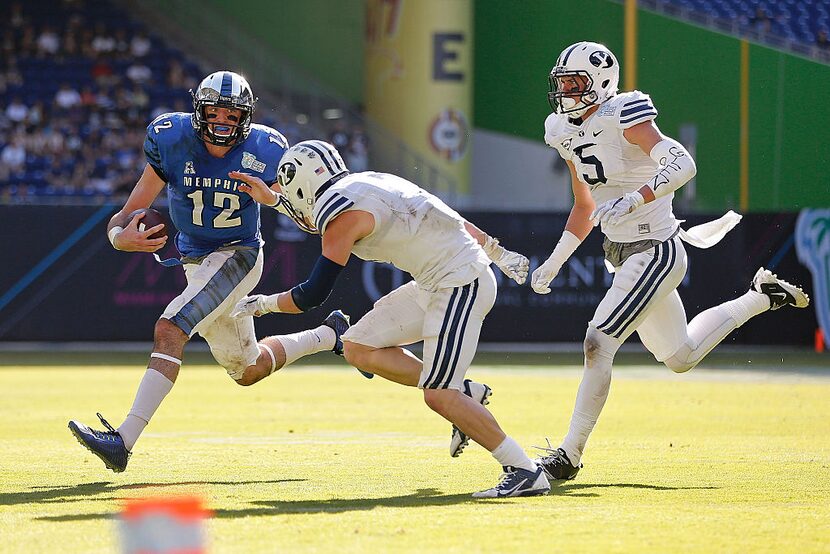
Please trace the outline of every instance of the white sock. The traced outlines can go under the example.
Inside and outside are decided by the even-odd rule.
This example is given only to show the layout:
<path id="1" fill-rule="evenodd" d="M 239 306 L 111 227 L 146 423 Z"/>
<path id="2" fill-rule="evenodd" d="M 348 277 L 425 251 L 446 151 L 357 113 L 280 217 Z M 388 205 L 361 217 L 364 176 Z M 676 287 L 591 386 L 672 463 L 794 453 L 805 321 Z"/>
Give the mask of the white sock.
<path id="1" fill-rule="evenodd" d="M 144 429 L 163 400 L 172 388 L 174 383 L 158 371 L 148 367 L 141 381 L 132 406 L 126 419 L 117 430 L 122 437 L 127 449 L 131 450 Z"/>
<path id="2" fill-rule="evenodd" d="M 619 341 L 593 328 L 589 328 L 586 344 L 591 340 L 592 344 L 590 353 L 586 352 L 584 373 L 580 383 L 568 433 L 561 445 L 573 465 L 578 466 L 589 436 L 595 425 L 607 399 L 610 389 L 613 358 L 620 345 Z"/>
<path id="3" fill-rule="evenodd" d="M 503 466 L 510 466 L 536 472 L 537 466 L 526 454 L 519 444 L 511 437 L 507 436 L 500 445 L 495 448 L 491 453 L 496 460 Z"/>
<path id="4" fill-rule="evenodd" d="M 750 290 L 739 298 L 726 302 L 700 313 L 688 324 L 686 341 L 665 363 L 676 372 L 682 372 L 687 371 L 695 366 L 734 330 L 744 324 L 750 319 L 770 309 L 770 301 L 766 295 Z"/>
<path id="5" fill-rule="evenodd" d="M 324 325 L 315 328 L 297 333 L 282 335 L 275 337 L 282 345 L 285 351 L 286 360 L 283 366 L 284 367 L 307 355 L 334 349 L 336 338 L 336 332 L 331 328 Z"/>

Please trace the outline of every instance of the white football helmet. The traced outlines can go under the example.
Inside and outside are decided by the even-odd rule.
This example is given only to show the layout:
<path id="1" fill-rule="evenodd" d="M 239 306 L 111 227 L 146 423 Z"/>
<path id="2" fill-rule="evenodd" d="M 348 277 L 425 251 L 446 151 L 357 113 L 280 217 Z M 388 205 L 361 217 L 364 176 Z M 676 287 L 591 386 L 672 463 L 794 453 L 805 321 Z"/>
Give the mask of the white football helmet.
<path id="1" fill-rule="evenodd" d="M 282 192 L 280 204 L 299 227 L 306 232 L 317 234 L 318 231 L 313 222 L 313 210 L 316 202 L 330 186 L 349 173 L 341 156 L 334 146 L 326 142 L 318 140 L 309 140 L 298 143 L 287 150 L 281 158 L 277 173 L 278 182 Z"/>
<path id="2" fill-rule="evenodd" d="M 565 114 L 572 118 L 579 118 L 592 106 L 600 104 L 617 93 L 619 82 L 619 64 L 613 53 L 604 45 L 592 42 L 578 42 L 566 48 L 560 55 L 549 76 L 550 89 L 548 99 L 554 113 Z"/>

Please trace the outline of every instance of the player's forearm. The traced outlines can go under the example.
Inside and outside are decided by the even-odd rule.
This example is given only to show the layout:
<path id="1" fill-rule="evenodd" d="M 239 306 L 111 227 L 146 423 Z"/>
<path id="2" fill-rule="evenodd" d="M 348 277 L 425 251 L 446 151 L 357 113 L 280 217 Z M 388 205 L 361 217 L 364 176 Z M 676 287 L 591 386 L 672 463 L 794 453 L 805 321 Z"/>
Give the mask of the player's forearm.
<path id="1" fill-rule="evenodd" d="M 593 228 L 593 224 L 590 220 L 590 216 L 593 210 L 593 205 L 575 205 L 572 208 L 565 226 L 564 230 L 571 233 L 581 241 L 585 239 Z"/>
<path id="2" fill-rule="evenodd" d="M 294 302 L 292 295 L 290 291 L 286 291 L 276 295 L 276 306 L 278 307 L 278 311 L 282 313 L 289 313 L 293 314 L 302 313 L 302 310 L 299 309 Z"/>
<path id="3" fill-rule="evenodd" d="M 649 155 L 658 165 L 658 169 L 654 177 L 648 180 L 637 192 L 642 196 L 644 204 L 672 193 L 684 185 L 696 175 L 696 164 L 686 149 L 678 142 L 670 138 L 666 137 L 652 148 Z"/>
<path id="4" fill-rule="evenodd" d="M 488 234 L 473 224 L 465 220 L 464 226 L 468 233 L 477 241 L 479 245 L 484 246 L 489 238 Z"/>

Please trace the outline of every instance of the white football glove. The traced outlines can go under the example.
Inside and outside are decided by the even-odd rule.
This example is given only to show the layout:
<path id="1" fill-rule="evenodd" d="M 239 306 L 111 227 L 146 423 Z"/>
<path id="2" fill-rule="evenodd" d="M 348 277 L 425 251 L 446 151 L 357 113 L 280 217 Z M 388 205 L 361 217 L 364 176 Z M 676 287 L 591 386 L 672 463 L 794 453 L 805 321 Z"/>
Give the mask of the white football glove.
<path id="1" fill-rule="evenodd" d="M 622 217 L 630 213 L 645 203 L 643 196 L 638 191 L 628 193 L 617 199 L 609 200 L 596 207 L 589 219 L 593 222 L 594 226 L 601 224 L 603 225 L 614 224 Z"/>
<path id="2" fill-rule="evenodd" d="M 551 256 L 532 273 L 531 280 L 531 287 L 537 294 L 547 294 L 551 292 L 549 285 L 555 278 L 559 272 L 563 264 Z"/>
<path id="3" fill-rule="evenodd" d="M 237 303 L 230 315 L 234 318 L 242 318 L 250 316 L 258 317 L 263 315 L 277 311 L 276 301 L 277 295 L 267 295 L 257 294 L 250 296 L 246 296 Z"/>
<path id="4" fill-rule="evenodd" d="M 529 259 L 522 254 L 508 250 L 500 246 L 498 239 L 488 236 L 483 248 L 488 257 L 496 264 L 503 273 L 520 285 L 524 283 L 527 277 L 529 270 Z"/>

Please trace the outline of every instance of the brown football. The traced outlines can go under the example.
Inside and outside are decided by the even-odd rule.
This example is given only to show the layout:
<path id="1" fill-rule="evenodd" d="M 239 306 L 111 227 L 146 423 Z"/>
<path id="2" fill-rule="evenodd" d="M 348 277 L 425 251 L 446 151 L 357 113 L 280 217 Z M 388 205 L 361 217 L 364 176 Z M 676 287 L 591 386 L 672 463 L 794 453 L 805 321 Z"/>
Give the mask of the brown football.
<path id="1" fill-rule="evenodd" d="M 164 224 L 165 227 L 161 230 L 149 236 L 150 239 L 161 238 L 167 235 L 170 227 L 169 223 L 164 215 L 151 207 L 146 209 L 137 209 L 128 215 L 127 222 L 131 221 L 137 214 L 144 212 L 143 218 L 139 220 L 138 225 L 139 232 L 160 224 Z"/>

